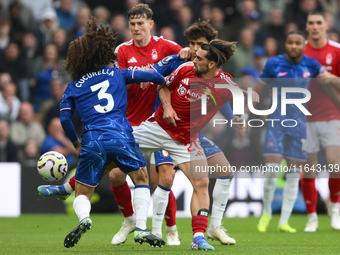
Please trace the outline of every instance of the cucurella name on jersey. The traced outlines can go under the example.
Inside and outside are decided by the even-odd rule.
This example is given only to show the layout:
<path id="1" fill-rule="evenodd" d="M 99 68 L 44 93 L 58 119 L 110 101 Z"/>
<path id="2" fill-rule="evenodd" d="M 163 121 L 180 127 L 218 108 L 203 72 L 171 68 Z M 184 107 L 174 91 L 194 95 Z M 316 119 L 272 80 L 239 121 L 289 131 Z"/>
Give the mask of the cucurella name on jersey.
<path id="1" fill-rule="evenodd" d="M 104 68 L 96 72 L 87 73 L 86 75 L 83 75 L 75 85 L 77 87 L 81 87 L 85 81 L 86 81 L 90 78 L 95 77 L 97 76 L 106 74 L 112 76 L 114 75 L 114 70 L 110 71 L 110 69 L 106 69 Z"/>

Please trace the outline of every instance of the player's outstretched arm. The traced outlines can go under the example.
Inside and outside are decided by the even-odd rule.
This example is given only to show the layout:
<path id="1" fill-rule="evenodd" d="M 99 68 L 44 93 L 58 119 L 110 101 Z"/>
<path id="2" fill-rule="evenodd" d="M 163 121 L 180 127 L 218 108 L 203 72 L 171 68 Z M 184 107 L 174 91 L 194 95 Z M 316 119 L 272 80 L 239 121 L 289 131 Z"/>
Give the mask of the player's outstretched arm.
<path id="1" fill-rule="evenodd" d="M 126 84 L 135 83 L 147 82 L 151 82 L 155 84 L 163 84 L 165 81 L 164 77 L 162 75 L 155 71 L 151 71 L 133 70 L 128 70 L 128 74 L 126 77 Z"/>
<path id="2" fill-rule="evenodd" d="M 219 110 L 222 115 L 227 119 L 225 120 L 231 120 L 235 118 L 235 117 L 231 108 L 230 104 L 228 103 L 227 103 L 223 105 L 220 110 Z"/>

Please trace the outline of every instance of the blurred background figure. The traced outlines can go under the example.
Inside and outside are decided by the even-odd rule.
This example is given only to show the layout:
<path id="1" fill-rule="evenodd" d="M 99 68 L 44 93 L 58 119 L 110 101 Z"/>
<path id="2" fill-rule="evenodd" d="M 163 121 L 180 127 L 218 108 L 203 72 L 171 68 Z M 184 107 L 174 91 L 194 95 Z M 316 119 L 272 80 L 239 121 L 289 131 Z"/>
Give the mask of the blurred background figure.
<path id="1" fill-rule="evenodd" d="M 76 162 L 76 158 L 77 152 L 72 143 L 66 136 L 60 122 L 60 118 L 55 117 L 51 120 L 48 126 L 48 130 L 47 135 L 45 139 L 42 144 L 40 153 L 42 154 L 49 151 L 56 151 L 64 155 L 70 167 Z"/>
<path id="2" fill-rule="evenodd" d="M 109 25 L 109 22 L 111 14 L 109 10 L 106 7 L 102 6 L 98 6 L 93 10 L 93 14 L 95 18 L 96 18 L 98 23 L 103 25 L 105 26 Z"/>
<path id="3" fill-rule="evenodd" d="M 9 136 L 10 132 L 9 128 L 9 124 L 6 120 L 0 119 L 0 162 L 18 162 L 17 149 L 15 145 L 11 140 Z"/>
<path id="4" fill-rule="evenodd" d="M 278 43 L 278 54 L 284 53 L 285 49 L 284 47 L 285 35 L 285 28 L 283 20 L 283 14 L 281 9 L 276 8 L 272 8 L 270 14 L 269 23 L 262 28 L 267 37 L 271 37 L 275 39 Z"/>
<path id="5" fill-rule="evenodd" d="M 0 119 L 4 119 L 8 122 L 11 123 L 17 120 L 19 113 L 21 103 L 19 99 L 16 96 L 16 87 L 14 83 L 13 82 L 9 82 L 4 85 L 4 86 L 1 92 L 0 93 Z"/>
<path id="6" fill-rule="evenodd" d="M 60 73 L 60 61 L 58 53 L 57 46 L 53 44 L 50 44 L 45 47 L 43 57 L 41 60 L 36 63 L 35 70 L 35 82 L 32 82 L 31 87 L 32 85 L 32 98 L 31 102 L 33 103 L 34 108 L 36 112 L 39 111 L 42 102 L 50 98 L 51 98 L 51 93 L 49 84 L 51 80 L 59 77 Z"/>
<path id="7" fill-rule="evenodd" d="M 36 167 L 37 163 L 38 160 L 40 156 L 40 152 L 38 144 L 36 140 L 34 139 L 29 139 L 25 144 L 25 145 L 23 149 L 23 154 L 21 158 L 20 159 L 21 164 L 28 167 Z"/>
<path id="8" fill-rule="evenodd" d="M 69 42 L 79 37 L 84 33 L 85 29 L 86 23 L 89 19 L 91 15 L 91 11 L 88 7 L 84 6 L 82 7 L 80 7 L 76 15 L 76 22 L 75 26 L 67 31 L 67 41 L 69 41 Z"/>
<path id="9" fill-rule="evenodd" d="M 125 15 L 119 13 L 112 16 L 110 23 L 111 28 L 114 32 L 118 33 L 116 45 L 119 45 L 125 41 L 125 39 L 124 39 L 126 34 L 129 34 L 129 31 L 127 26 L 128 22 Z"/>
<path id="10" fill-rule="evenodd" d="M 11 29 L 10 22 L 8 19 L 0 18 L 0 56 L 3 55 L 4 50 L 5 50 L 10 42 L 11 39 L 9 34 Z"/>
<path id="11" fill-rule="evenodd" d="M 176 37 L 174 30 L 171 26 L 164 26 L 166 27 L 162 27 L 159 32 L 160 36 L 163 36 L 163 38 L 169 40 L 177 42 Z"/>
<path id="12" fill-rule="evenodd" d="M 1 60 L 0 64 L 2 69 L 7 71 L 11 76 L 13 81 L 17 87 L 18 91 L 19 98 L 23 101 L 29 101 L 29 90 L 28 83 L 26 66 L 25 62 L 21 56 L 19 47 L 17 43 L 11 42 L 7 47 Z"/>
<path id="13" fill-rule="evenodd" d="M 56 13 L 54 9 L 50 8 L 45 10 L 41 16 L 40 22 L 38 26 L 37 35 L 40 46 L 44 47 L 49 44 L 53 42 L 53 34 L 59 27 L 59 21 Z"/>
<path id="14" fill-rule="evenodd" d="M 56 9 L 55 8 L 57 17 L 58 17 L 60 29 L 61 28 L 66 30 L 71 29 L 75 26 L 76 22 L 76 19 L 72 11 L 73 4 L 73 0 L 61 0 L 59 1 L 59 5 Z"/>
<path id="15" fill-rule="evenodd" d="M 23 34 L 27 31 L 32 29 L 32 24 L 35 24 L 35 22 L 32 9 L 28 6 L 24 4 L 21 0 L 13 0 L 8 7 L 8 17 L 11 23 L 11 29 L 10 33 L 12 40 L 19 43 L 21 40 Z"/>
<path id="16" fill-rule="evenodd" d="M 32 10 L 35 21 L 35 23 L 34 25 L 38 24 L 44 12 L 48 9 L 52 9 L 53 7 L 53 0 L 21 0 L 22 3 L 26 5 L 24 6 L 29 6 L 31 9 Z"/>
<path id="17" fill-rule="evenodd" d="M 53 44 L 56 45 L 58 53 L 59 58 L 62 60 L 66 60 L 68 48 L 68 44 L 67 37 L 65 29 L 59 28 L 53 33 Z"/>
<path id="18" fill-rule="evenodd" d="M 1 92 L 5 84 L 9 83 L 7 82 L 12 82 L 12 80 L 11 75 L 7 72 L 2 70 L 1 72 L 0 70 L 0 92 Z"/>
<path id="19" fill-rule="evenodd" d="M 38 151 L 46 136 L 45 132 L 41 124 L 35 121 L 35 115 L 33 107 L 29 102 L 25 102 L 21 104 L 19 115 L 19 119 L 11 124 L 10 131 L 10 135 L 11 139 L 15 144 L 17 146 L 19 154 L 19 158 L 21 161 L 24 157 L 26 144 L 32 139 L 36 142 L 37 149 Z M 32 144 L 29 146 L 33 146 Z"/>
<path id="20" fill-rule="evenodd" d="M 244 67 L 248 65 L 253 65 L 254 61 L 254 57 L 253 53 L 254 47 L 254 33 L 252 29 L 248 28 L 243 28 L 240 32 L 239 41 L 236 47 L 236 51 L 233 57 L 224 65 L 223 70 L 228 73 L 230 73 L 236 78 L 240 77 L 243 66 Z"/>
<path id="21" fill-rule="evenodd" d="M 48 111 L 49 112 L 51 108 L 55 108 L 60 102 L 62 98 L 64 91 L 66 87 L 67 83 L 64 83 L 61 79 L 57 78 L 56 79 L 52 79 L 50 82 L 50 90 L 52 97 L 44 101 L 41 105 L 39 112 L 37 114 L 37 119 L 44 127 L 46 131 L 47 129 L 47 121 L 45 120 L 49 119 L 49 120 L 54 117 L 59 117 L 59 115 L 51 117 L 53 116 L 48 116 Z"/>
<path id="22" fill-rule="evenodd" d="M 278 52 L 278 43 L 276 39 L 272 37 L 267 37 L 265 41 L 264 42 L 264 47 L 266 54 L 266 58 L 277 56 Z"/>

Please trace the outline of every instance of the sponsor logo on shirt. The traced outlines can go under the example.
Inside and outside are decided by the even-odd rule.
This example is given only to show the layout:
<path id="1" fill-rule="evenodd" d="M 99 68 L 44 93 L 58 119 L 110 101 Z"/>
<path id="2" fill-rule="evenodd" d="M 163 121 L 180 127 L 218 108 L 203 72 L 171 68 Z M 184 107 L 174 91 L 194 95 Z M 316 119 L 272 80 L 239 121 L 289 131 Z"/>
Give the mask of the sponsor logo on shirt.
<path id="1" fill-rule="evenodd" d="M 304 72 L 303 73 L 303 78 L 307 78 L 310 77 L 311 73 L 307 71 L 306 71 Z"/>
<path id="2" fill-rule="evenodd" d="M 279 72 L 278 75 L 278 77 L 280 77 L 284 76 L 288 74 L 288 72 Z"/>

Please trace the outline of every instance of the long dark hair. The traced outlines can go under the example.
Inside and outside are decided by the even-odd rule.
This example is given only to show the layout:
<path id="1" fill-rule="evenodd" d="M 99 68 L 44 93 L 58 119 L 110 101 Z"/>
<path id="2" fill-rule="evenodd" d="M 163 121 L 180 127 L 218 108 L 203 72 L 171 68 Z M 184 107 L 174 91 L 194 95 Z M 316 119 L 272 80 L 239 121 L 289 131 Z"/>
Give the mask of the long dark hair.
<path id="1" fill-rule="evenodd" d="M 72 80 L 76 79 L 91 71 L 97 70 L 117 60 L 117 56 L 114 51 L 115 47 L 117 34 L 109 31 L 109 27 L 101 25 L 98 26 L 95 18 L 91 16 L 91 19 L 87 22 L 86 31 L 82 36 L 75 40 L 70 43 L 68 50 L 68 54 L 64 70 L 70 73 Z"/>

